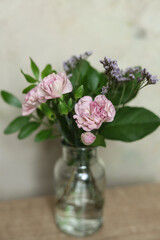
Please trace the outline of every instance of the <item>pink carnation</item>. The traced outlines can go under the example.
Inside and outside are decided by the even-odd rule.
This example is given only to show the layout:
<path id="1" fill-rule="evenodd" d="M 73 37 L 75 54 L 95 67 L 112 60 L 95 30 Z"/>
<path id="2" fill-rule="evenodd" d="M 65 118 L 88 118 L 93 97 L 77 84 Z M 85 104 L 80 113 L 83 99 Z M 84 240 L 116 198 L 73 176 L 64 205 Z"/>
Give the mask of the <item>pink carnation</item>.
<path id="1" fill-rule="evenodd" d="M 25 102 L 22 106 L 22 115 L 25 116 L 31 114 L 37 107 L 40 103 L 39 104 L 37 93 L 38 86 L 36 86 L 36 87 L 29 91 L 25 98 Z"/>
<path id="2" fill-rule="evenodd" d="M 90 132 L 84 132 L 86 133 L 82 133 L 81 136 L 81 140 L 84 145 L 90 145 L 95 141 L 96 137 L 95 135 Z"/>
<path id="3" fill-rule="evenodd" d="M 42 80 L 39 85 L 34 88 L 27 94 L 25 98 L 25 102 L 22 107 L 22 115 L 25 116 L 31 114 L 40 104 L 45 102 L 49 99 L 53 99 L 56 98 L 61 97 L 62 94 L 68 93 L 72 91 L 72 86 L 71 82 L 67 79 L 67 77 L 65 73 L 61 73 L 57 74 L 53 73 L 49 75 Z"/>
<path id="4" fill-rule="evenodd" d="M 67 77 L 65 73 L 61 73 L 57 74 L 53 73 L 43 79 L 43 81 L 39 84 L 38 93 L 38 97 L 40 102 L 43 102 L 49 99 L 52 99 L 61 97 L 62 94 L 68 93 L 72 91 L 72 85 L 68 78 Z"/>
<path id="5" fill-rule="evenodd" d="M 81 128 L 86 131 L 90 131 L 94 129 L 99 129 L 103 122 L 111 122 L 115 119 L 114 118 L 116 112 L 114 107 L 111 101 L 110 101 L 103 95 L 99 95 L 95 97 L 94 102 L 90 96 L 86 96 L 81 98 L 75 106 L 75 112 L 76 114 L 72 117 L 77 120 L 76 121 L 78 127 Z"/>

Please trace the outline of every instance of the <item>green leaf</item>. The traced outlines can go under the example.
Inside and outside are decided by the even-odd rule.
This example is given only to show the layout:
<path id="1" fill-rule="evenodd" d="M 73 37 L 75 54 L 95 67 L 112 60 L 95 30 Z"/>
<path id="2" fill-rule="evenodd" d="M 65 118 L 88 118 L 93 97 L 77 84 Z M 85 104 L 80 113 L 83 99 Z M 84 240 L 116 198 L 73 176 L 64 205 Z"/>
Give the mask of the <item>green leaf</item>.
<path id="1" fill-rule="evenodd" d="M 73 94 L 77 89 L 77 88 L 81 86 L 82 84 L 84 87 L 85 93 L 83 94 L 91 94 L 91 90 L 92 91 L 96 90 L 99 84 L 101 76 L 101 74 L 89 64 L 89 62 L 85 60 L 81 60 L 77 65 L 73 71 L 71 72 L 72 76 L 70 79 L 73 87 Z"/>
<path id="2" fill-rule="evenodd" d="M 69 112 L 72 111 L 73 107 L 73 101 L 71 97 L 68 101 L 68 110 Z"/>
<path id="3" fill-rule="evenodd" d="M 82 97 L 84 93 L 84 88 L 82 84 L 77 90 L 76 88 L 75 95 L 75 99 L 78 99 Z"/>
<path id="4" fill-rule="evenodd" d="M 88 72 L 87 73 L 87 86 L 89 90 L 93 91 L 98 87 L 100 75 L 95 69 L 90 66 L 90 68 Z"/>
<path id="5" fill-rule="evenodd" d="M 96 135 L 96 139 L 93 144 L 89 145 L 94 147 L 97 146 L 101 146 L 106 147 L 105 138 L 103 135 Z"/>
<path id="6" fill-rule="evenodd" d="M 34 85 L 31 85 L 24 89 L 22 93 L 26 94 L 27 93 L 32 89 L 38 85 L 32 84 Z"/>
<path id="7" fill-rule="evenodd" d="M 58 135 L 51 135 L 50 138 L 51 139 L 53 140 L 54 139 L 61 136 L 60 134 Z"/>
<path id="8" fill-rule="evenodd" d="M 107 94 L 107 98 L 116 106 L 123 104 L 125 104 L 133 99 L 137 94 L 139 90 L 140 82 L 139 83 L 136 79 L 134 80 L 118 83 L 117 84 L 117 85 L 109 90 Z"/>
<path id="9" fill-rule="evenodd" d="M 70 79 L 71 82 L 74 90 L 78 88 L 76 87 L 78 87 L 83 84 L 83 81 L 85 81 L 85 77 L 87 76 L 87 71 L 88 73 L 89 67 L 90 65 L 88 61 L 85 60 L 81 60 L 74 70 L 71 72 L 69 72 L 73 75 L 72 76 Z"/>
<path id="10" fill-rule="evenodd" d="M 66 104 L 63 102 L 59 102 L 58 107 L 58 109 L 61 115 L 67 115 L 68 113 L 68 108 L 67 104 Z"/>
<path id="11" fill-rule="evenodd" d="M 140 77 L 141 79 L 141 67 L 135 67 L 140 69 L 139 70 L 139 71 L 133 74 L 135 79 L 127 81 L 121 81 L 123 82 L 116 81 L 112 82 L 112 86 L 109 89 L 107 94 L 106 95 L 109 100 L 116 106 L 123 105 L 127 103 L 133 99 L 134 98 L 135 98 L 140 89 L 141 85 L 141 83 L 139 80 Z M 130 74 L 128 73 L 124 76 L 128 78 Z"/>
<path id="12" fill-rule="evenodd" d="M 101 72 L 103 73 L 99 73 L 99 81 L 98 90 L 99 88 L 100 92 L 97 92 L 97 94 L 101 92 L 102 88 L 102 87 L 107 85 L 108 81 L 108 78 L 105 73 Z"/>
<path id="13" fill-rule="evenodd" d="M 52 130 L 50 129 L 45 129 L 47 130 L 42 130 L 36 135 L 34 140 L 36 141 L 34 142 L 39 142 L 50 138 L 52 135 Z"/>
<path id="14" fill-rule="evenodd" d="M 19 99 L 12 94 L 8 92 L 4 91 L 1 91 L 1 95 L 4 101 L 9 104 L 16 107 L 21 108 L 22 106 L 22 105 Z"/>
<path id="15" fill-rule="evenodd" d="M 36 83 L 38 81 L 29 75 L 27 74 L 25 74 L 21 69 L 21 72 L 25 78 L 27 82 L 32 83 Z"/>
<path id="16" fill-rule="evenodd" d="M 47 118 L 51 120 L 54 120 L 56 118 L 55 114 L 51 108 L 45 103 L 44 103 L 40 105 L 40 109 L 42 112 L 43 113 L 44 113 Z"/>
<path id="17" fill-rule="evenodd" d="M 118 140 L 122 141 L 129 142 L 135 141 L 142 138 L 151 133 L 160 125 L 160 118 L 150 111 L 144 108 L 130 107 L 124 107 L 119 110 L 116 114 L 115 119 L 112 123 L 107 123 L 102 125 L 100 129 L 100 134 L 105 135 L 103 136 L 107 139 Z"/>
<path id="18" fill-rule="evenodd" d="M 5 134 L 10 134 L 15 132 L 22 128 L 29 120 L 31 118 L 27 116 L 28 117 L 24 116 L 19 116 L 21 117 L 18 117 L 11 122 L 6 128 L 4 131 Z"/>
<path id="19" fill-rule="evenodd" d="M 20 139 L 23 139 L 29 136 L 36 130 L 37 130 L 40 125 L 40 123 L 36 122 L 30 122 L 28 123 L 24 126 L 23 126 L 18 135 L 19 140 Z"/>
<path id="20" fill-rule="evenodd" d="M 32 71 L 34 75 L 37 80 L 39 79 L 39 68 L 38 67 L 32 59 L 30 57 L 30 62 Z"/>
<path id="21" fill-rule="evenodd" d="M 80 81 L 80 85 L 81 83 L 81 79 L 84 79 L 86 76 L 90 67 L 90 65 L 88 61 L 86 60 L 81 60 L 79 67 Z"/>
<path id="22" fill-rule="evenodd" d="M 49 64 L 47 65 L 46 66 L 41 73 L 41 78 L 43 79 L 44 78 L 53 72 L 52 70 L 52 66 Z"/>

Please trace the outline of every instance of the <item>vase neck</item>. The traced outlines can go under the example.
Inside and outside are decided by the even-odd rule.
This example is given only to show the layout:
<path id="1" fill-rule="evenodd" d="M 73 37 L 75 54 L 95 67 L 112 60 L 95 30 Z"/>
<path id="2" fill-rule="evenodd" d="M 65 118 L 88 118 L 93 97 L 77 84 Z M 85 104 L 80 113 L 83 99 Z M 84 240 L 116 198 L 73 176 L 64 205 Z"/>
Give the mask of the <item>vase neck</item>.
<path id="1" fill-rule="evenodd" d="M 69 165 L 77 164 L 75 165 L 79 166 L 91 164 L 96 161 L 97 161 L 97 148 L 92 148 L 88 147 L 80 148 L 73 147 L 63 146 L 62 154 L 62 158 L 64 162 L 65 162 Z"/>

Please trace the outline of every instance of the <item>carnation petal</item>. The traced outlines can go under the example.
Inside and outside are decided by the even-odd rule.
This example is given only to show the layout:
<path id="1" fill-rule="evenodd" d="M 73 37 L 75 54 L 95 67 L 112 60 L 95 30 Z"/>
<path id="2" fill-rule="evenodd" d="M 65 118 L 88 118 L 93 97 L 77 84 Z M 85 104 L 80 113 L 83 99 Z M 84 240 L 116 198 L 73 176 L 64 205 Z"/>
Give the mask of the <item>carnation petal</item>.
<path id="1" fill-rule="evenodd" d="M 72 92 L 73 88 L 72 84 L 71 84 L 70 80 L 67 79 L 67 82 L 64 88 L 62 93 L 64 94 L 67 93 Z"/>
<path id="2" fill-rule="evenodd" d="M 22 116 L 26 116 L 31 114 L 31 113 L 35 111 L 36 107 L 28 104 L 27 103 L 23 103 L 25 104 L 22 104 Z"/>

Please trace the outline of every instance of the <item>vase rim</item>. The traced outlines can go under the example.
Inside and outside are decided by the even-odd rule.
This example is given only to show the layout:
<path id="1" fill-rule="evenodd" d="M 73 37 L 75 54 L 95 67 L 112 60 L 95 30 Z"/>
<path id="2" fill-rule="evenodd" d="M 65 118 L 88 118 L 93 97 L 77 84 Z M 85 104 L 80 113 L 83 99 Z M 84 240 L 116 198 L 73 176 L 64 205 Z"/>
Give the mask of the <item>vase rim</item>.
<path id="1" fill-rule="evenodd" d="M 78 149 L 84 151 L 88 150 L 97 149 L 97 146 L 77 146 L 69 145 L 67 144 L 62 141 L 61 142 L 62 146 L 67 148 L 70 149 Z"/>

